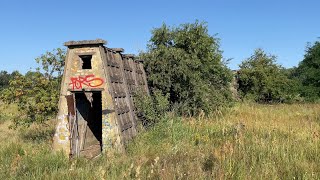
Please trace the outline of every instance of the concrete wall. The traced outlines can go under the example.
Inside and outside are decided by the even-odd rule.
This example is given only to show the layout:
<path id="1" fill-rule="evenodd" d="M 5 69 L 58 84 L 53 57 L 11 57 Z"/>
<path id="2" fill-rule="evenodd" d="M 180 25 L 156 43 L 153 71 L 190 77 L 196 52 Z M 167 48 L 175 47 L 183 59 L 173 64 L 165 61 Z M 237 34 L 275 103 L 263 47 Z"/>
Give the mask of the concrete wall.
<path id="1" fill-rule="evenodd" d="M 62 150 L 69 154 L 70 152 L 70 129 L 68 119 L 68 108 L 65 96 L 70 94 L 74 91 L 81 91 L 84 89 L 89 91 L 98 89 L 102 91 L 102 141 L 103 145 L 102 146 L 105 151 L 108 148 L 120 148 L 121 140 L 117 124 L 111 94 L 108 92 L 109 82 L 104 66 L 102 48 L 98 46 L 96 47 L 85 47 L 68 49 L 60 96 L 59 109 L 57 120 L 56 132 L 54 136 L 54 144 L 53 146 L 55 150 Z M 92 69 L 81 69 L 81 60 L 78 55 L 87 55 L 92 54 Z"/>

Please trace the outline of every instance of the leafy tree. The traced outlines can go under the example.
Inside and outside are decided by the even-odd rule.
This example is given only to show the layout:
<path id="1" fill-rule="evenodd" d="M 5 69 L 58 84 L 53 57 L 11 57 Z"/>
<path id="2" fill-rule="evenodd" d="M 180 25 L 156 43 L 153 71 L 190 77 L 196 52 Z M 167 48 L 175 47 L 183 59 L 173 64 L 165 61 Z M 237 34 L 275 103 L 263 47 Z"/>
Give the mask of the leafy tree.
<path id="1" fill-rule="evenodd" d="M 318 41 L 317 41 L 313 44 L 308 44 L 304 57 L 303 61 L 300 62 L 298 67 L 297 67 L 293 73 L 293 77 L 295 77 L 301 84 L 300 88 L 301 96 L 305 97 L 308 100 L 314 100 L 319 99 L 320 95 L 320 42 Z"/>
<path id="2" fill-rule="evenodd" d="M 28 126 L 35 122 L 39 123 L 43 123 L 49 118 L 56 113 L 58 106 L 59 95 L 60 89 L 61 75 L 64 67 L 65 51 L 61 49 L 56 49 L 51 52 L 47 52 L 35 60 L 39 63 L 41 63 L 41 67 L 37 68 L 37 71 L 34 72 L 30 71 L 24 75 L 18 74 L 10 81 L 10 85 L 8 88 L 4 89 L 1 98 L 4 102 L 11 103 L 16 103 L 18 104 L 21 116 L 14 120 L 14 127 L 23 126 Z"/>
<path id="3" fill-rule="evenodd" d="M 6 71 L 0 71 L 0 92 L 3 88 L 4 89 L 9 86 L 9 82 L 17 73 L 18 75 L 18 71 L 13 71 L 11 74 Z"/>
<path id="4" fill-rule="evenodd" d="M 238 77 L 239 90 L 243 98 L 253 99 L 258 102 L 282 102 L 286 100 L 292 99 L 294 95 L 293 86 L 294 82 L 288 78 L 288 71 L 276 63 L 276 56 L 272 55 L 268 55 L 261 49 L 257 49 L 252 56 L 241 63 L 240 68 L 238 72 Z"/>
<path id="5" fill-rule="evenodd" d="M 7 71 L 1 71 L 0 74 L 0 90 L 8 86 L 9 85 L 10 75 Z"/>
<path id="6" fill-rule="evenodd" d="M 46 76 L 44 77 L 50 80 L 55 78 L 56 77 L 60 78 L 62 75 L 64 67 L 64 61 L 66 54 L 64 49 L 58 48 L 50 52 L 46 52 L 46 53 L 41 55 L 40 57 L 36 58 L 36 62 L 39 64 L 41 64 L 41 68 L 37 68 L 38 71 L 43 71 L 43 75 Z"/>
<path id="7" fill-rule="evenodd" d="M 162 27 L 153 29 L 151 38 L 149 42 L 147 52 L 140 55 L 146 61 L 144 62 L 148 79 L 148 83 L 152 93 L 158 90 L 164 95 L 169 94 L 169 100 L 171 107 L 178 109 L 180 113 L 185 114 L 194 115 L 200 112 L 209 113 L 219 108 L 227 103 L 231 98 L 231 94 L 229 88 L 232 77 L 231 72 L 226 66 L 222 56 L 222 51 L 220 50 L 219 39 L 213 36 L 209 35 L 206 23 L 196 21 L 195 23 L 187 23 L 174 28 L 169 27 L 164 23 Z"/>

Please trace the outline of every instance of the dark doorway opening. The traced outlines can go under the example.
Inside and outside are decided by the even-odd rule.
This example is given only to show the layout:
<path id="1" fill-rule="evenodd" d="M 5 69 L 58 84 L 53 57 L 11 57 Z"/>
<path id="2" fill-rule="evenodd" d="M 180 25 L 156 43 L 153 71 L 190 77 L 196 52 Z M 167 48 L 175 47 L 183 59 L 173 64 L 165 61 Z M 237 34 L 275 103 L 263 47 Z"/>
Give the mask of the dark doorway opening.
<path id="1" fill-rule="evenodd" d="M 81 92 L 75 93 L 76 118 L 77 124 L 77 132 L 76 137 L 77 141 L 76 146 L 77 150 L 76 151 L 78 156 L 84 156 L 89 158 L 94 157 L 100 154 L 102 149 L 102 103 L 101 90 L 96 92 Z"/>

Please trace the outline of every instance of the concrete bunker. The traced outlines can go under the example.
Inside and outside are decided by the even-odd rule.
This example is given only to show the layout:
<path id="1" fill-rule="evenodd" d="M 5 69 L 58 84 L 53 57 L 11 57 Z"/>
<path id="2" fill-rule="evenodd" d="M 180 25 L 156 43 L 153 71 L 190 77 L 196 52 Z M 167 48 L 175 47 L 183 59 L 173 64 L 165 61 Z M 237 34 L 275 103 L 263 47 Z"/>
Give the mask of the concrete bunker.
<path id="1" fill-rule="evenodd" d="M 148 94 L 148 90 L 144 68 L 141 60 L 136 60 L 134 56 L 129 54 L 123 54 L 123 48 L 109 48 L 105 47 L 106 41 L 97 38 L 97 40 L 81 41 L 69 41 L 64 44 L 68 47 L 59 100 L 59 111 L 57 117 L 57 123 L 53 146 L 55 150 L 62 150 L 72 157 L 76 157 L 83 156 L 91 158 L 109 150 L 115 150 L 122 151 L 125 144 L 137 134 L 137 122 L 136 109 L 134 105 L 133 96 L 135 91 L 143 91 Z"/>

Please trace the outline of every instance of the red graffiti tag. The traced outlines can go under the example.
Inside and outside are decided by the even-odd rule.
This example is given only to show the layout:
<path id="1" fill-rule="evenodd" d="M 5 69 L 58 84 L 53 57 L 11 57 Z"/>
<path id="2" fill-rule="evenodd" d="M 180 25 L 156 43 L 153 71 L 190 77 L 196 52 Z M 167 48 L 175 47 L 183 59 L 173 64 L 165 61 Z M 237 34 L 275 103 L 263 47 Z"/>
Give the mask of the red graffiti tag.
<path id="1" fill-rule="evenodd" d="M 74 77 L 70 77 L 71 83 L 68 84 L 71 85 L 72 85 L 72 90 L 77 89 L 82 89 L 82 86 L 85 85 L 89 87 L 96 87 L 100 86 L 104 83 L 103 79 L 95 77 L 92 73 L 91 75 L 82 76 Z"/>

